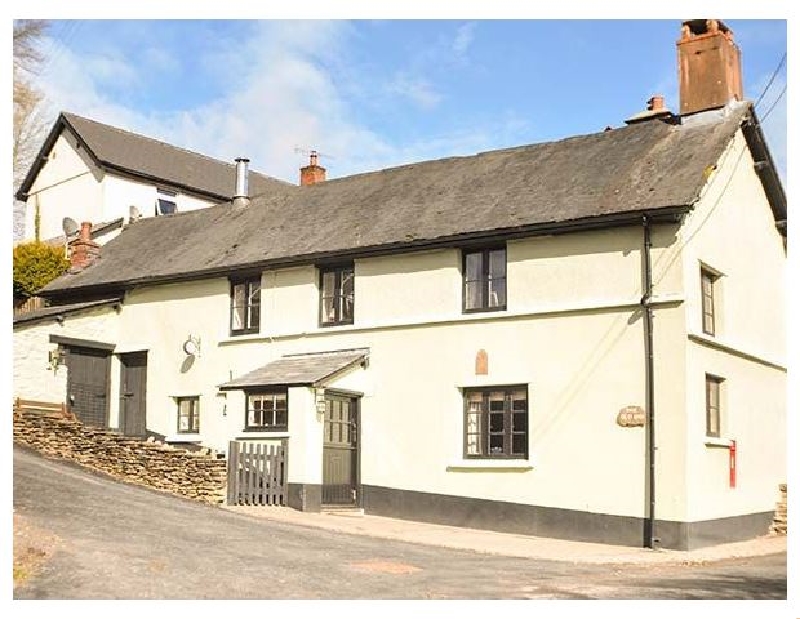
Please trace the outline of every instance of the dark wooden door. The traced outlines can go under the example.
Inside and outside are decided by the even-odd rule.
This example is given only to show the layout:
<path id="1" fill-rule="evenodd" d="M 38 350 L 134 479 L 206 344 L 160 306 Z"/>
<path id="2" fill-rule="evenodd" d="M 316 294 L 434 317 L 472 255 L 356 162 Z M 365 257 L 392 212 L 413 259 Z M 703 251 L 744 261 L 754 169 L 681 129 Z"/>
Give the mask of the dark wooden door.
<path id="1" fill-rule="evenodd" d="M 69 346 L 67 350 L 67 401 L 72 411 L 83 424 L 92 426 L 107 427 L 108 423 L 109 401 L 110 352 L 105 350 Z"/>
<path id="2" fill-rule="evenodd" d="M 325 401 L 325 413 L 323 447 L 323 472 L 322 503 L 330 505 L 353 505 L 357 504 L 358 480 L 358 399 L 350 397 L 326 394 Z"/>
<path id="3" fill-rule="evenodd" d="M 121 366 L 120 387 L 120 429 L 124 435 L 142 437 L 146 435 L 146 389 L 147 367 L 147 352 L 134 352 L 120 355 Z"/>

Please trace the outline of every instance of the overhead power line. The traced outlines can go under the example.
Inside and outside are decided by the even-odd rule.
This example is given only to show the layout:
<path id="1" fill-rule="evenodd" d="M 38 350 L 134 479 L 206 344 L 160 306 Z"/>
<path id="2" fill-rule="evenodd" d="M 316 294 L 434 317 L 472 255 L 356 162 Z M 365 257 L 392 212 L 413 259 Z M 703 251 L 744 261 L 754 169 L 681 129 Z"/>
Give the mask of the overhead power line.
<path id="1" fill-rule="evenodd" d="M 783 89 L 767 111 L 766 111 L 761 120 L 762 124 L 766 120 L 769 115 L 780 101 L 785 94 L 787 89 L 785 84 Z"/>
<path id="2" fill-rule="evenodd" d="M 755 108 L 759 105 L 769 89 L 786 61 L 787 55 L 785 52 L 773 73 L 769 81 L 760 95 L 755 104 Z"/>

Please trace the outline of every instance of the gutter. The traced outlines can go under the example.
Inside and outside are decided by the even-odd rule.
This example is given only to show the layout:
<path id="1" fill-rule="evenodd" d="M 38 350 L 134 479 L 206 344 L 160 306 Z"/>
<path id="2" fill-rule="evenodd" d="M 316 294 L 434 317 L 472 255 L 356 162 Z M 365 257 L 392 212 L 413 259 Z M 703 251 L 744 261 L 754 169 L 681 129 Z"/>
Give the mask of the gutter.
<path id="1" fill-rule="evenodd" d="M 655 536 L 655 442 L 654 377 L 653 342 L 652 278 L 651 255 L 651 220 L 646 215 L 642 217 L 643 233 L 643 295 L 641 302 L 644 319 L 643 323 L 644 331 L 646 418 L 646 429 L 647 505 L 648 506 L 644 532 L 644 540 L 646 547 L 654 550 L 661 540 Z"/>
<path id="2" fill-rule="evenodd" d="M 762 127 L 753 109 L 750 116 L 742 125 L 742 132 L 754 159 L 754 169 L 764 189 L 767 198 L 773 212 L 777 228 L 781 235 L 785 238 L 787 234 L 787 199 L 776 167 L 766 142 Z"/>
<path id="3" fill-rule="evenodd" d="M 638 225 L 644 215 L 652 222 L 677 223 L 681 217 L 692 209 L 692 205 L 681 205 L 596 216 L 558 222 L 546 222 L 486 231 L 465 233 L 436 238 L 402 241 L 350 249 L 310 253 L 289 257 L 268 259 L 244 264 L 213 267 L 190 272 L 169 274 L 61 288 L 39 291 L 39 296 L 50 298 L 80 295 L 87 292 L 98 293 L 112 290 L 116 295 L 122 289 L 129 289 L 137 286 L 225 277 L 235 273 L 241 275 L 275 269 L 314 264 L 321 264 L 423 250 L 445 249 L 532 237 L 611 228 L 629 225 Z"/>

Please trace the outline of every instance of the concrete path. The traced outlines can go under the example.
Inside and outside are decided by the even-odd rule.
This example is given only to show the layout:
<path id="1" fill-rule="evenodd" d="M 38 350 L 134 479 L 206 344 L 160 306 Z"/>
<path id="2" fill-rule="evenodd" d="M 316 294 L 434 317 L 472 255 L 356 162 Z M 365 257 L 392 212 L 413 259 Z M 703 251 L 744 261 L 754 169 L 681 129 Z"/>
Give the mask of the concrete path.
<path id="1" fill-rule="evenodd" d="M 762 556 L 786 552 L 786 536 L 766 536 L 742 542 L 726 544 L 691 551 L 659 550 L 563 540 L 447 526 L 360 514 L 355 512 L 337 511 L 318 513 L 304 513 L 289 508 L 273 507 L 226 507 L 226 510 L 268 520 L 374 537 L 511 557 L 529 558 L 587 564 L 700 564 L 727 559 Z"/>
<path id="2" fill-rule="evenodd" d="M 497 555 L 334 530 L 208 506 L 139 487 L 120 483 L 70 464 L 14 447 L 14 515 L 53 541 L 37 571 L 13 592 L 16 599 L 323 599 L 786 599 L 786 554 L 724 560 L 702 565 L 598 565 L 569 558 L 560 561 Z M 372 522 L 329 515 L 333 522 Z M 440 529 L 429 528 L 429 541 Z"/>

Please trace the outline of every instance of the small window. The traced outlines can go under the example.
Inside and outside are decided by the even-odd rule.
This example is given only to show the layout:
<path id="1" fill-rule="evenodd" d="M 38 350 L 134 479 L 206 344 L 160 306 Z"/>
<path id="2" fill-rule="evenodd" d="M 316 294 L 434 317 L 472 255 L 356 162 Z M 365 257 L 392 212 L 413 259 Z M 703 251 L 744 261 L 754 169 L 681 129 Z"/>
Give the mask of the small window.
<path id="1" fill-rule="evenodd" d="M 706 374 L 706 435 L 710 437 L 720 437 L 721 433 L 721 403 L 720 399 L 721 391 L 721 386 L 724 380 L 719 377 Z"/>
<path id="2" fill-rule="evenodd" d="M 353 324 L 354 318 L 354 269 L 353 265 L 320 269 L 321 284 L 320 289 L 320 326 L 329 326 L 343 324 Z"/>
<path id="3" fill-rule="evenodd" d="M 507 458 L 528 459 L 528 417 L 527 388 L 523 386 L 464 390 L 465 413 L 464 428 L 464 458 Z"/>
<path id="4" fill-rule="evenodd" d="M 463 312 L 473 312 L 499 310 L 506 310 L 506 247 L 499 247 L 463 252 Z"/>
<path id="5" fill-rule="evenodd" d="M 718 275 L 706 268 L 701 268 L 701 287 L 702 309 L 702 327 L 705 334 L 714 336 L 716 331 L 715 302 Z"/>
<path id="6" fill-rule="evenodd" d="M 175 213 L 177 210 L 177 199 L 176 201 L 177 193 L 157 188 L 156 209 L 156 215 L 167 215 Z"/>
<path id="7" fill-rule="evenodd" d="M 248 393 L 245 430 L 250 431 L 264 430 L 275 431 L 286 431 L 288 427 L 288 421 L 287 390 L 253 393 Z"/>
<path id="8" fill-rule="evenodd" d="M 177 398 L 178 412 L 178 433 L 199 433 L 200 429 L 199 418 L 199 397 L 183 397 Z"/>
<path id="9" fill-rule="evenodd" d="M 259 332 L 260 324 L 260 275 L 243 280 L 231 280 L 231 314 L 230 331 L 231 335 L 238 335 Z"/>

